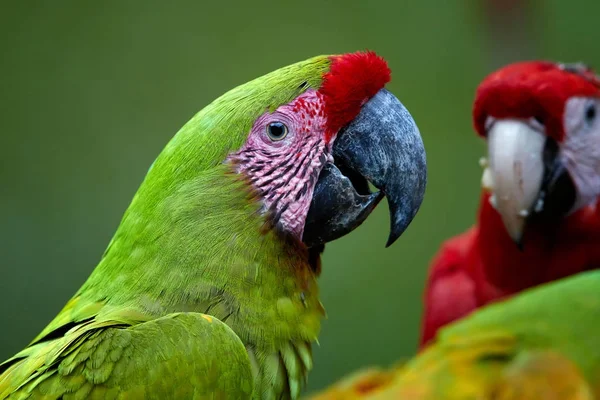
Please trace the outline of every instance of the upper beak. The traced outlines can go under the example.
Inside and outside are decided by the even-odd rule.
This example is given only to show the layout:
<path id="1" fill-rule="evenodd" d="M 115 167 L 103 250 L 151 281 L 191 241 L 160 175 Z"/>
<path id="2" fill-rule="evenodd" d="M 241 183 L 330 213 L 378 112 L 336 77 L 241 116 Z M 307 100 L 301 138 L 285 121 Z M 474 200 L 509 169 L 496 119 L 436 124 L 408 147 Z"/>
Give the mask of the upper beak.
<path id="1" fill-rule="evenodd" d="M 484 184 L 492 193 L 490 200 L 500 215 L 510 237 L 521 247 L 523 236 L 527 221 L 538 216 L 562 216 L 572 208 L 575 200 L 575 192 L 573 182 L 559 156 L 558 146 L 556 142 L 533 128 L 524 121 L 512 119 L 496 120 L 487 133 L 489 164 L 484 174 Z"/>
<path id="2" fill-rule="evenodd" d="M 421 136 L 414 120 L 407 110 L 397 98 L 385 89 L 381 89 L 377 94 L 364 104 L 358 116 L 338 133 L 333 144 L 332 152 L 334 163 L 327 163 L 319 176 L 305 224 L 303 240 L 308 246 L 314 246 L 334 240 L 350 232 L 362 223 L 384 196 L 388 199 L 391 221 L 391 228 L 387 244 L 388 247 L 404 232 L 416 214 L 423 200 L 427 177 L 426 156 Z M 370 193 L 368 182 L 372 183 L 380 192 Z"/>

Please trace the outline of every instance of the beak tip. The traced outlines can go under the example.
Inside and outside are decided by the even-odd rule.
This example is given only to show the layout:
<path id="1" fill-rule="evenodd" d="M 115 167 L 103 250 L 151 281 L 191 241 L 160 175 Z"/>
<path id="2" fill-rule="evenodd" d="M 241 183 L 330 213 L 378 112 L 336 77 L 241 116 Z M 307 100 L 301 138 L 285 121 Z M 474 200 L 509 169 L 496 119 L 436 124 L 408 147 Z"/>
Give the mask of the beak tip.
<path id="1" fill-rule="evenodd" d="M 503 218 L 503 223 L 506 228 L 506 232 L 508 236 L 520 251 L 523 251 L 523 237 L 524 231 L 526 227 L 526 219 L 520 218 L 516 220 Z"/>
<path id="2" fill-rule="evenodd" d="M 385 248 L 388 248 L 398 240 L 402 234 L 404 230 L 399 230 L 397 231 L 393 231 L 389 233 L 388 239 L 386 243 Z"/>
<path id="3" fill-rule="evenodd" d="M 422 201 L 422 195 L 418 195 L 414 204 L 398 203 L 388 197 L 388 202 L 390 210 L 390 216 L 391 224 L 389 236 L 385 247 L 387 248 L 397 241 L 401 235 L 405 232 L 409 225 L 411 224 L 419 209 Z"/>
<path id="4" fill-rule="evenodd" d="M 523 229 L 507 229 L 508 232 L 507 232 L 510 239 L 515 245 L 517 247 L 519 251 L 523 251 L 524 246 L 523 245 Z"/>
<path id="5" fill-rule="evenodd" d="M 522 235 L 520 235 L 515 238 L 513 238 L 513 240 L 515 244 L 520 252 L 523 252 L 524 248 L 523 244 Z"/>
<path id="6" fill-rule="evenodd" d="M 386 243 L 385 248 L 389 248 L 400 236 L 400 234 L 398 233 L 391 232 Z"/>

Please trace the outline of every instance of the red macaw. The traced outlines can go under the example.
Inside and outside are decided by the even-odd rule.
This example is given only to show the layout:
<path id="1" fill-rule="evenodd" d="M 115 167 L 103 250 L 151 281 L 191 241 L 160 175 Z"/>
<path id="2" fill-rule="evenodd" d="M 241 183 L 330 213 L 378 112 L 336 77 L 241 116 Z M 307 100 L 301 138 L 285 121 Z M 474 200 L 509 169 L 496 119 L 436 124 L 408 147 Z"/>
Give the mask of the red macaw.
<path id="1" fill-rule="evenodd" d="M 432 262 L 424 295 L 425 310 L 421 330 L 420 348 L 424 347 L 442 326 L 466 315 L 477 308 L 542 283 L 555 280 L 600 266 L 600 213 L 597 209 L 600 188 L 600 79 L 584 64 L 564 64 L 534 61 L 511 64 L 489 75 L 477 89 L 473 111 L 474 129 L 488 143 L 488 160 L 484 160 L 483 189 L 476 224 L 464 233 L 446 241 Z"/>

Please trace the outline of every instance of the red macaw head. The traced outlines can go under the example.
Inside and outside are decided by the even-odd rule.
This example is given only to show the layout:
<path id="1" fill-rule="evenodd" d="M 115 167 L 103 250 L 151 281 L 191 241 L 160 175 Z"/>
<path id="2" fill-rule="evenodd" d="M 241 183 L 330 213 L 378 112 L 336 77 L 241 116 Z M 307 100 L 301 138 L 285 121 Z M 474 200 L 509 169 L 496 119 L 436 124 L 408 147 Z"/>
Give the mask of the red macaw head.
<path id="1" fill-rule="evenodd" d="M 476 132 L 487 139 L 489 157 L 483 180 L 484 187 L 491 191 L 490 201 L 499 213 L 510 237 L 520 245 L 526 224 L 533 219 L 561 218 L 597 200 L 600 190 L 600 80 L 589 67 L 582 64 L 563 64 L 539 61 L 514 63 L 489 75 L 478 87 L 474 105 L 473 116 Z"/>

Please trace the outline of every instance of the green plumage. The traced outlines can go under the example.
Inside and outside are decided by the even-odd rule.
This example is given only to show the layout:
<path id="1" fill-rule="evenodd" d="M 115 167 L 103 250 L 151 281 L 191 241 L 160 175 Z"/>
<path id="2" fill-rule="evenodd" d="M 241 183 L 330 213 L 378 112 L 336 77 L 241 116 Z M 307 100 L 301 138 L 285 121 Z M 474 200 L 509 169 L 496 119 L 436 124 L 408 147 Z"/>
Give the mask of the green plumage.
<path id="1" fill-rule="evenodd" d="M 600 333 L 595 324 L 596 317 L 600 314 L 600 273 L 595 271 L 578 274 L 573 277 L 532 289 L 510 300 L 489 306 L 464 319 L 441 330 L 436 341 L 420 355 L 406 365 L 401 377 L 386 393 L 404 399 L 542 399 L 591 399 L 600 394 L 600 348 L 597 343 Z"/>
<path id="2" fill-rule="evenodd" d="M 257 212 L 259 206 L 249 186 L 223 162 L 229 153 L 242 146 L 255 119 L 260 115 L 290 101 L 309 88 L 319 89 L 323 75 L 329 68 L 330 58 L 321 56 L 280 69 L 230 91 L 199 112 L 176 134 L 151 167 L 100 262 L 87 281 L 60 313 L 26 349 L 0 366 L 0 398 L 85 398 L 88 394 L 93 398 L 201 398 L 210 392 L 217 398 L 246 398 L 254 391 L 254 397 L 273 398 L 297 397 L 301 386 L 312 366 L 311 344 L 317 337 L 324 311 L 318 299 L 315 271 L 310 265 L 306 248 L 282 239 L 274 232 L 263 229 L 266 220 Z M 255 377 L 251 383 L 251 368 Z"/>
<path id="3" fill-rule="evenodd" d="M 20 355 L 32 355 L 23 362 L 33 362 L 43 354 L 46 368 L 35 366 L 39 371 L 28 377 L 20 376 L 22 383 L 9 399 L 44 398 L 84 399 L 91 398 L 143 398 L 152 399 L 175 398 L 197 399 L 210 398 L 248 398 L 252 391 L 252 374 L 247 353 L 241 341 L 227 325 L 215 319 L 195 313 L 175 313 L 143 323 L 130 321 L 133 325 L 117 322 L 84 324 L 51 348 L 43 344 L 33 346 Z"/>

